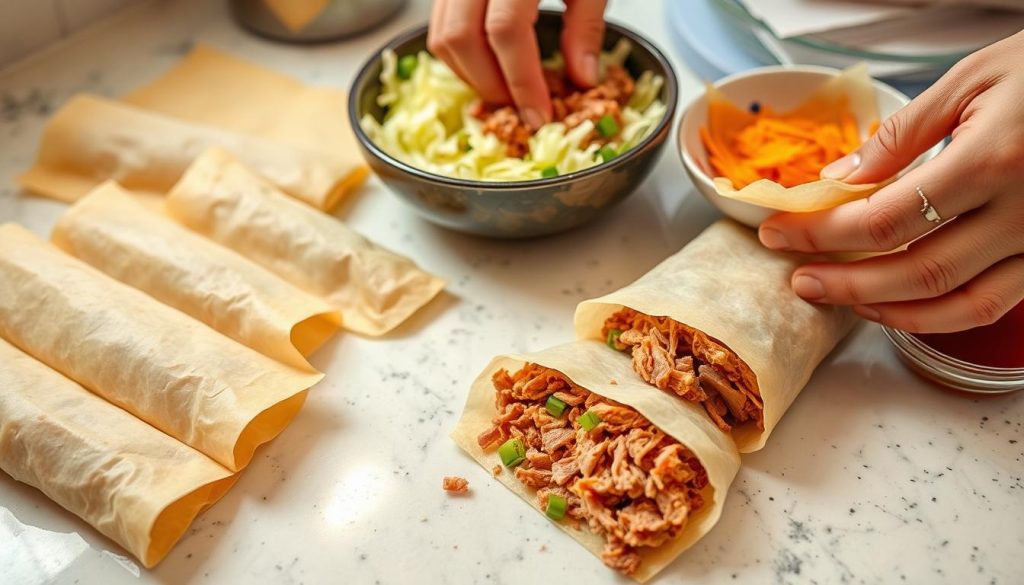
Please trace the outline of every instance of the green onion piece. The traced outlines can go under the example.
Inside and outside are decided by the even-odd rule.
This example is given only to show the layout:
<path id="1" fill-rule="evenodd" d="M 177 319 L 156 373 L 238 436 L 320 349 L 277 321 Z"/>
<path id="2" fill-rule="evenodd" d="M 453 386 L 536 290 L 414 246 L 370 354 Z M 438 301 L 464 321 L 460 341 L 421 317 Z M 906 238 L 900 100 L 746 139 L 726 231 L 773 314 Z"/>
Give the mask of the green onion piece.
<path id="1" fill-rule="evenodd" d="M 614 136 L 619 133 L 619 126 L 615 119 L 610 115 L 603 115 L 598 121 L 596 125 L 596 129 L 601 136 L 606 138 Z"/>
<path id="2" fill-rule="evenodd" d="M 541 170 L 541 176 L 544 178 L 548 178 L 557 177 L 559 174 L 557 168 L 554 166 L 550 166 Z"/>
<path id="3" fill-rule="evenodd" d="M 607 345 L 613 349 L 618 349 L 617 344 L 619 338 L 624 331 L 617 329 L 613 329 L 609 329 L 606 341 Z"/>
<path id="4" fill-rule="evenodd" d="M 557 398 L 553 395 L 548 397 L 545 406 L 546 410 L 554 417 L 559 418 L 563 415 L 568 406 L 567 403 Z"/>
<path id="5" fill-rule="evenodd" d="M 549 494 L 547 498 L 547 504 L 545 512 L 547 516 L 557 521 L 562 520 L 565 516 L 567 508 L 567 499 L 556 494 Z"/>
<path id="6" fill-rule="evenodd" d="M 460 150 L 464 152 L 469 152 L 472 150 L 472 146 L 469 141 L 469 135 L 466 133 L 460 133 L 458 139 L 458 145 Z"/>
<path id="7" fill-rule="evenodd" d="M 396 71 L 398 78 L 403 80 L 407 80 L 411 78 L 414 71 L 418 65 L 418 61 L 416 55 L 405 55 L 398 60 Z"/>
<path id="8" fill-rule="evenodd" d="M 526 449 L 522 441 L 516 437 L 507 441 L 498 448 L 498 452 L 503 464 L 509 468 L 517 466 L 525 460 Z"/>
<path id="9" fill-rule="evenodd" d="M 589 432 L 598 426 L 602 422 L 599 416 L 591 410 L 586 410 L 577 420 L 580 426 Z"/>
<path id="10" fill-rule="evenodd" d="M 607 162 L 615 158 L 618 154 L 615 149 L 607 145 L 600 148 L 597 153 L 603 161 L 603 162 Z"/>

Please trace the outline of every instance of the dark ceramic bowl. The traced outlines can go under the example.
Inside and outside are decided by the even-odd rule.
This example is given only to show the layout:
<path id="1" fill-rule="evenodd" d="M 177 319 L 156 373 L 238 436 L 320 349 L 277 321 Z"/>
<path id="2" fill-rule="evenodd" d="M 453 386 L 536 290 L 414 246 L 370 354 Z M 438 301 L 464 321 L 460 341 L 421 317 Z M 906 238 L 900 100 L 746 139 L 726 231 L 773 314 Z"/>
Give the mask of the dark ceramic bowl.
<path id="1" fill-rule="evenodd" d="M 477 181 L 442 176 L 413 167 L 392 157 L 372 142 L 362 130 L 359 121 L 366 112 L 381 121 L 386 111 L 375 103 L 380 90 L 381 53 L 389 48 L 400 56 L 426 50 L 427 27 L 423 27 L 404 33 L 377 50 L 358 72 L 350 92 L 348 108 L 351 123 L 365 157 L 372 168 L 392 190 L 412 205 L 429 221 L 457 231 L 498 238 L 522 238 L 557 233 L 586 223 L 628 196 L 646 177 L 662 151 L 676 110 L 677 78 L 670 64 L 663 54 L 641 35 L 618 24 L 608 23 L 604 43 L 607 51 L 623 36 L 632 43 L 632 51 L 625 64 L 635 78 L 644 71 L 651 70 L 666 79 L 659 98 L 666 106 L 666 113 L 653 132 L 632 149 L 610 161 L 581 171 L 552 178 L 510 182 Z M 562 12 L 541 11 L 536 27 L 542 54 L 549 55 L 558 49 L 562 20 Z"/>

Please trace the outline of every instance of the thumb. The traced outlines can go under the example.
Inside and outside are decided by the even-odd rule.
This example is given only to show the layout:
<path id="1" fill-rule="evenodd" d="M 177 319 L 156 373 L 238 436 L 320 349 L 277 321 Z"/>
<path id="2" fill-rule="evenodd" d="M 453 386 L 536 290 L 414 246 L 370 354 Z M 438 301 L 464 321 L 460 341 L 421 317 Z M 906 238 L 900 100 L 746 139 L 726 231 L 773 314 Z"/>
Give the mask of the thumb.
<path id="1" fill-rule="evenodd" d="M 583 87 L 592 87 L 598 83 L 598 56 L 602 46 L 605 28 L 603 16 L 607 0 L 566 0 L 566 9 L 563 19 L 563 26 L 561 41 L 567 72 L 574 84 Z"/>
<path id="2" fill-rule="evenodd" d="M 822 169 L 820 175 L 824 179 L 842 180 L 853 184 L 879 182 L 894 176 L 922 153 L 950 134 L 959 118 L 957 94 L 961 93 L 952 83 L 948 74 L 894 114 L 882 122 L 877 132 L 855 151 L 829 164 Z"/>

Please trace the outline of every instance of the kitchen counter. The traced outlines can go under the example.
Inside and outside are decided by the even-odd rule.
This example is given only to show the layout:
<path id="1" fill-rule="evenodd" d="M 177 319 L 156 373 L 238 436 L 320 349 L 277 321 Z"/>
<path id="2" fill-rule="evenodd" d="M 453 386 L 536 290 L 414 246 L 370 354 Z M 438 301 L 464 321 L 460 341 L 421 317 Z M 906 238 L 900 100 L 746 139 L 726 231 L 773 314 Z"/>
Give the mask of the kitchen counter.
<path id="1" fill-rule="evenodd" d="M 471 380 L 496 353 L 543 348 L 572 338 L 571 315 L 578 301 L 626 284 L 678 249 L 714 219 L 716 213 L 693 191 L 670 144 L 652 176 L 612 216 L 565 235 L 524 242 L 488 241 L 452 233 L 425 223 L 374 179 L 339 214 L 354 227 L 448 279 L 448 292 L 394 334 L 377 341 L 343 334 L 314 355 L 313 364 L 327 373 L 291 427 L 261 451 L 225 498 L 201 516 L 161 565 L 146 571 L 111 542 L 37 492 L 0 473 L 0 582 L 27 583 L 437 583 L 624 582 L 460 452 L 447 435 L 457 420 Z M 901 366 L 877 325 L 864 325 L 824 363 L 762 452 L 746 456 L 718 527 L 660 575 L 657 583 L 1015 583 L 1024 572 L 1024 395 L 981 400 L 938 389 L 919 380 Z M 225 2 L 185 0 L 140 3 L 0 74 L 0 221 L 18 221 L 44 237 L 65 205 L 21 194 L 12 179 L 30 164 L 45 118 L 79 90 L 116 96 L 157 76 L 199 40 L 316 83 L 346 86 L 364 57 L 396 32 L 427 20 L 428 2 L 413 2 L 394 21 L 363 36 L 339 43 L 298 48 L 251 37 L 229 20 Z M 658 1 L 615 0 L 609 15 L 649 34 L 664 50 L 673 49 Z M 440 488 L 444 474 L 468 477 L 473 491 L 465 497 L 449 497 Z M 684 103 L 702 90 L 700 82 L 677 58 Z"/>

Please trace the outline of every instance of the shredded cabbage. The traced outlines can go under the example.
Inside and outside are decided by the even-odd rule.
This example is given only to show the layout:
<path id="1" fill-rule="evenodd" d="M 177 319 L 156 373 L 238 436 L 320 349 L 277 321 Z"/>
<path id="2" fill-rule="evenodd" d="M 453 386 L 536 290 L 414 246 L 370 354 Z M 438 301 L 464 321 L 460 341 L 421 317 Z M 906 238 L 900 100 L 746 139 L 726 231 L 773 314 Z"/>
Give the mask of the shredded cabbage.
<path id="1" fill-rule="evenodd" d="M 398 56 L 390 49 L 382 54 L 381 90 L 376 102 L 387 110 L 382 124 L 368 113 L 359 121 L 362 129 L 374 143 L 390 155 L 410 165 L 435 174 L 465 179 L 489 181 L 514 181 L 538 179 L 544 169 L 555 166 L 560 176 L 601 164 L 597 143 L 581 146 L 583 141 L 594 129 L 593 122 L 587 121 L 568 131 L 563 123 L 553 122 L 542 126 L 529 140 L 529 153 L 522 158 L 507 157 L 505 145 L 496 136 L 482 132 L 481 122 L 469 114 L 470 105 L 478 99 L 477 94 L 442 62 L 421 51 L 417 56 L 417 64 L 409 79 L 400 79 L 397 72 Z M 618 136 L 607 144 L 620 154 L 632 148 L 649 135 L 665 115 L 666 107 L 658 98 L 664 79 L 647 71 L 636 80 L 634 93 L 622 112 L 623 126 Z M 623 39 L 611 51 L 600 56 L 601 71 L 610 64 L 622 65 L 629 53 L 630 45 Z M 564 69 L 563 57 L 557 53 L 544 62 L 545 68 Z"/>

